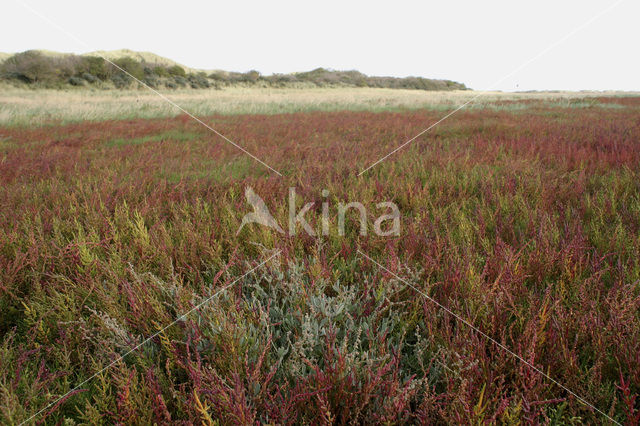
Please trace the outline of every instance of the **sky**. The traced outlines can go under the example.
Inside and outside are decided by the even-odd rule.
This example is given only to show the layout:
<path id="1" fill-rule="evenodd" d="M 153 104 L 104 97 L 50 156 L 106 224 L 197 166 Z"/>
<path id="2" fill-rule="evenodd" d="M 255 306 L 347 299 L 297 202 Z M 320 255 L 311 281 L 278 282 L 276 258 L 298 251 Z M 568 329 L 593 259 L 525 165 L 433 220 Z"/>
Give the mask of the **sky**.
<path id="1" fill-rule="evenodd" d="M 153 52 L 194 68 L 240 71 L 257 70 L 264 74 L 305 71 L 320 67 L 342 70 L 356 69 L 369 75 L 388 76 L 418 76 L 459 81 L 476 90 L 640 90 L 640 58 L 638 44 L 640 40 L 640 1 L 624 0 L 585 28 L 581 26 L 617 2 L 613 0 L 464 1 L 458 0 L 422 1 L 325 1 L 321 2 L 289 1 L 217 1 L 113 0 L 95 3 L 84 0 L 3 0 L 0 10 L 0 52 L 18 52 L 34 48 L 79 53 L 96 50 L 128 49 Z M 23 2 L 68 32 L 60 31 L 24 7 Z M 558 43 L 579 28 L 571 37 Z M 539 54 L 552 46 L 543 56 Z"/>

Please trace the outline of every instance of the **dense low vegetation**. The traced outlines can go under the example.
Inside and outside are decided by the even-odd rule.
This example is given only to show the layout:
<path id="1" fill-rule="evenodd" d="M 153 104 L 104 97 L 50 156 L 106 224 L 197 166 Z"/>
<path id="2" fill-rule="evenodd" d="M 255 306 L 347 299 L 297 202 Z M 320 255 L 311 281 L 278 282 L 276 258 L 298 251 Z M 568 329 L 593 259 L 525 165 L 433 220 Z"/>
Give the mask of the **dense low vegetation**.
<path id="1" fill-rule="evenodd" d="M 20 423 L 51 403 L 35 420 L 53 424 L 221 424 L 382 423 L 463 424 L 498 423 L 603 424 L 608 420 L 430 302 L 392 274 L 400 276 L 621 423 L 638 424 L 640 410 L 640 98 L 598 99 L 620 107 L 567 109 L 530 101 L 525 108 L 463 111 L 359 178 L 358 172 L 442 116 L 436 111 L 390 112 L 328 112 L 207 117 L 210 124 L 283 173 L 279 178 L 187 117 L 111 121 L 36 128 L 0 128 L 0 361 L 0 423 Z M 317 201 L 307 220 L 318 230 L 323 188 L 330 192 L 331 230 L 329 237 L 285 236 L 253 224 L 236 235 L 242 216 L 250 210 L 242 194 L 248 185 L 261 195 L 278 221 L 286 224 L 288 187 L 295 186 L 301 202 Z M 402 214 L 401 237 L 359 236 L 355 215 L 344 238 L 336 233 L 334 205 L 357 200 L 368 206 L 394 200 Z M 183 319 L 178 317 L 231 283 L 231 287 Z M 162 329 L 157 336 L 121 361 L 117 358 Z M 357 253 L 359 249 L 386 267 L 392 275 Z M 85 384 L 81 383 L 115 360 L 115 364 Z M 279 252 L 277 256 L 247 275 L 247 271 Z M 81 384 L 80 388 L 56 404 L 57 399 Z"/>
<path id="2" fill-rule="evenodd" d="M 194 89 L 235 85 L 289 87 L 303 84 L 321 87 L 367 87 L 427 90 L 454 90 L 467 89 L 463 84 L 447 80 L 437 80 L 418 77 L 397 78 L 391 77 L 370 77 L 357 71 L 335 71 L 319 68 L 310 72 L 264 76 L 254 70 L 245 73 L 218 71 L 208 74 L 204 72 L 195 72 L 187 73 L 184 68 L 178 65 L 165 65 L 149 63 L 126 56 L 112 61 L 117 67 L 99 56 L 57 55 L 46 55 L 39 51 L 32 50 L 13 55 L 0 64 L 0 77 L 8 82 L 51 88 L 59 88 L 71 86 L 87 86 L 125 88 L 139 86 L 132 76 L 153 88 L 166 88 L 173 89 L 189 87 Z"/>

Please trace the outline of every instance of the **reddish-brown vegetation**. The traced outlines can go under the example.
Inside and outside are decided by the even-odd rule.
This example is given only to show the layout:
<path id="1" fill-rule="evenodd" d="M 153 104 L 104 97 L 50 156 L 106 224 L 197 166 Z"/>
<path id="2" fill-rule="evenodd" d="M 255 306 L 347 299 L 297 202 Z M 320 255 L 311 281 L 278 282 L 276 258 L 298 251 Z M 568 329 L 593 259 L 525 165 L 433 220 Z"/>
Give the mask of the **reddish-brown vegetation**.
<path id="1" fill-rule="evenodd" d="M 356 253 L 360 249 L 621 423 L 638 424 L 640 408 L 640 99 L 602 99 L 599 104 L 616 103 L 619 107 L 563 108 L 534 101 L 524 109 L 495 108 L 464 111 L 358 178 L 360 171 L 441 117 L 436 111 L 372 113 L 356 112 L 210 117 L 206 121 L 283 174 L 279 177 L 187 118 L 114 121 L 33 128 L 0 128 L 0 371 L 0 419 L 20 423 L 53 402 L 36 420 L 54 423 L 68 417 L 91 423 L 273 423 L 435 423 L 528 422 L 537 423 L 602 422 L 608 420 Z M 247 207 L 243 196 L 246 185 L 254 188 L 282 224 L 287 222 L 287 188 L 294 185 L 301 200 L 317 202 L 307 220 L 319 228 L 321 190 L 330 190 L 330 203 L 395 201 L 402 214 L 401 237 L 359 236 L 354 221 L 343 238 L 333 228 L 329 237 L 285 236 L 254 225 L 235 235 Z M 275 249 L 281 250 L 278 260 L 250 274 L 231 289 L 165 331 L 57 403 L 57 399 L 267 257 Z"/>

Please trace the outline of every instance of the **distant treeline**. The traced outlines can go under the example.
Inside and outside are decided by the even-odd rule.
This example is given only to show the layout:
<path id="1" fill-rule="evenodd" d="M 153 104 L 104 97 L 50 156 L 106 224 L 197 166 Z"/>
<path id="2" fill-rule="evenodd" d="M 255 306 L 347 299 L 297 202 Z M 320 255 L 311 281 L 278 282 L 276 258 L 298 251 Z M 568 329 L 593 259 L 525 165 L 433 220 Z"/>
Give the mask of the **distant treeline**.
<path id="1" fill-rule="evenodd" d="M 371 77 L 357 71 L 336 71 L 320 68 L 307 72 L 264 76 L 255 70 L 244 73 L 236 72 L 218 71 L 208 74 L 204 72 L 188 72 L 180 65 L 162 65 L 140 61 L 130 57 L 123 57 L 112 61 L 117 67 L 100 57 L 94 56 L 62 55 L 58 56 L 46 55 L 39 51 L 32 50 L 13 55 L 0 64 L 0 79 L 13 83 L 49 88 L 62 88 L 70 86 L 84 86 L 104 88 L 123 88 L 136 87 L 138 84 L 131 76 L 154 88 L 220 88 L 239 85 L 273 87 L 315 86 L 322 87 L 365 87 L 428 90 L 466 90 L 465 85 L 457 82 L 416 77 L 397 78 L 393 77 Z"/>

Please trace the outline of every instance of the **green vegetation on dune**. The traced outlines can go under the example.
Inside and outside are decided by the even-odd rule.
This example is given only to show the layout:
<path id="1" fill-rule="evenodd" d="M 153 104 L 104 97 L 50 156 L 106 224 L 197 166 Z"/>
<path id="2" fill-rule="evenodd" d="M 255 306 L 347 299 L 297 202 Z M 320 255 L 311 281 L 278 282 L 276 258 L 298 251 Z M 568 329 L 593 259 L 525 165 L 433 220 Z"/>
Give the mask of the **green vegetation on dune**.
<path id="1" fill-rule="evenodd" d="M 151 87 L 173 89 L 188 87 L 193 88 L 226 87 L 232 85 L 286 87 L 306 84 L 321 87 L 337 86 L 346 87 L 370 87 L 427 90 L 465 90 L 464 84 L 446 80 L 440 80 L 417 77 L 398 78 L 392 77 L 370 77 L 356 71 L 335 71 L 319 68 L 310 72 L 262 76 L 257 71 L 239 72 L 216 71 L 211 73 L 186 68 L 175 62 L 151 53 L 125 50 L 106 52 L 94 52 L 79 56 L 72 54 L 60 54 L 35 50 L 31 50 L 10 56 L 0 63 L 0 78 L 15 84 L 35 85 L 39 87 L 60 88 L 67 86 L 94 86 L 104 88 L 124 88 L 137 85 L 136 79 Z"/>
<path id="2" fill-rule="evenodd" d="M 119 49 L 121 50 L 103 51 L 97 51 L 85 53 L 80 56 L 89 57 L 100 57 L 114 61 L 129 57 L 141 63 L 152 65 L 160 65 L 168 68 L 174 66 L 178 66 L 189 72 L 198 72 L 199 70 L 192 69 L 177 62 L 172 60 L 150 52 L 144 52 L 134 51 L 127 49 Z"/>

